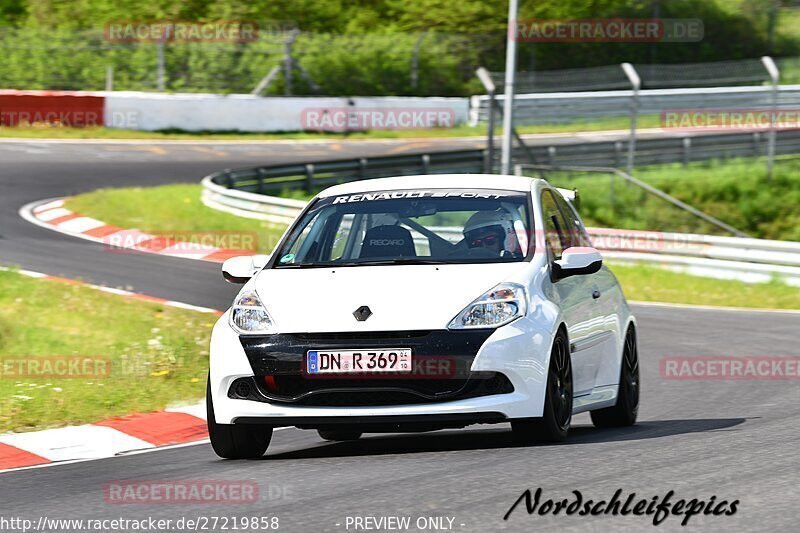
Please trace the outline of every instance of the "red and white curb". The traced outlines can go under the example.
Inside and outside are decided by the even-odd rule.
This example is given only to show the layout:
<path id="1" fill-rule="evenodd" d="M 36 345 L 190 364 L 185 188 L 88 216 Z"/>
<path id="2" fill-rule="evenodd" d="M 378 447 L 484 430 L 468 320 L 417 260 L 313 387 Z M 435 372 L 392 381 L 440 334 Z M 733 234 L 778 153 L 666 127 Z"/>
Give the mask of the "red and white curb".
<path id="1" fill-rule="evenodd" d="M 132 451 L 151 449 L 163 446 L 200 441 L 208 438 L 205 416 L 204 402 L 190 406 L 143 414 L 136 414 L 110 419 L 87 425 L 75 426 L 24 433 L 12 433 L 0 435 L 0 471 L 47 464 L 57 462 L 105 458 Z"/>
<path id="2" fill-rule="evenodd" d="M 25 467 L 39 466 L 57 462 L 105 458 L 132 451 L 152 449 L 163 446 L 202 441 L 207 438 L 204 402 L 143 414 L 133 414 L 85 425 L 30 432 L 0 434 L 0 472 Z M 80 285 L 117 295 L 179 308 L 220 315 L 222 311 L 112 288 L 95 285 L 27 270 L 13 270 L 21 275 Z M 0 267 L 4 271 L 12 270 L 6 267 Z"/>
<path id="3" fill-rule="evenodd" d="M 65 234 L 105 245 L 109 251 L 119 251 L 127 250 L 220 263 L 231 257 L 255 254 L 247 250 L 230 250 L 196 243 L 180 242 L 161 236 L 152 235 L 133 229 L 123 229 L 92 218 L 75 213 L 64 207 L 64 197 L 30 203 L 22 207 L 19 211 L 20 216 L 33 224 Z"/>

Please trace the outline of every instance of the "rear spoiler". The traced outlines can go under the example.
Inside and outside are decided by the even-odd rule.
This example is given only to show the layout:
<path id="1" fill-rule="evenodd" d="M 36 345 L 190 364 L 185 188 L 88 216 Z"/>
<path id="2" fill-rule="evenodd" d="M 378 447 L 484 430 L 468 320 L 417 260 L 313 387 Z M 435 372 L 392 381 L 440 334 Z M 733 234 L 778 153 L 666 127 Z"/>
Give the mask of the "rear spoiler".
<path id="1" fill-rule="evenodd" d="M 566 200 L 572 204 L 576 211 L 579 210 L 580 203 L 580 199 L 578 189 L 573 189 L 555 188 Z"/>

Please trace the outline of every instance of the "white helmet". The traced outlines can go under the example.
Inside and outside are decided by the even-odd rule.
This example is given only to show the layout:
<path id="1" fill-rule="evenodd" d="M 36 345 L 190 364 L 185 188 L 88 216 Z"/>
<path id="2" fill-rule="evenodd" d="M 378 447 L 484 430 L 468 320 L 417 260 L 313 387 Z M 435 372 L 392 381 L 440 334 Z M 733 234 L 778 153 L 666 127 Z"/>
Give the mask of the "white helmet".
<path id="1" fill-rule="evenodd" d="M 463 232 L 469 246 L 471 238 L 470 234 L 476 230 L 494 227 L 498 227 L 498 232 L 502 232 L 503 238 L 501 242 L 501 249 L 512 251 L 519 251 L 519 246 L 514 229 L 514 224 L 509 214 L 503 210 L 497 210 L 493 211 L 481 211 L 477 212 L 470 217 L 464 227 Z"/>

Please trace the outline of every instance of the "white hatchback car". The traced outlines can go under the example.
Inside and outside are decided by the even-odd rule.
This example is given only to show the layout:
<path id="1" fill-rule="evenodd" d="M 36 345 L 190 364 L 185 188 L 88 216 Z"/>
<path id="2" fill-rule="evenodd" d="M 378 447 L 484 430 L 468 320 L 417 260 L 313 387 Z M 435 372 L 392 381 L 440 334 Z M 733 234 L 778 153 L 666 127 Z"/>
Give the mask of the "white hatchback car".
<path id="1" fill-rule="evenodd" d="M 317 194 L 285 233 L 272 256 L 236 257 L 222 265 L 226 280 L 245 284 L 231 307 L 216 324 L 212 333 L 207 401 L 209 433 L 215 453 L 226 458 L 250 458 L 264 455 L 275 427 L 286 426 L 318 430 L 322 438 L 334 441 L 356 439 L 366 432 L 424 431 L 475 424 L 508 422 L 521 441 L 561 441 L 567 436 L 573 414 L 589 411 L 596 426 L 627 426 L 635 423 L 639 399 L 639 375 L 635 321 L 616 279 L 591 244 L 582 222 L 572 204 L 544 180 L 498 175 L 440 175 L 383 178 L 337 185 Z"/>

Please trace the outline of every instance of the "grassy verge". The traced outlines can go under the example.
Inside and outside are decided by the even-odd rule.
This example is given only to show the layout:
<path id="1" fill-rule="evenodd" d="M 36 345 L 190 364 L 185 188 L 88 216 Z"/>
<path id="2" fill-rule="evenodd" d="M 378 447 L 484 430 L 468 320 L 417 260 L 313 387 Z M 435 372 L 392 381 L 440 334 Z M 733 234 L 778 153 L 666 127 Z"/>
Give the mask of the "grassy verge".
<path id="1" fill-rule="evenodd" d="M 208 233 L 214 245 L 222 248 L 245 249 L 255 251 L 270 252 L 284 231 L 285 227 L 254 219 L 243 218 L 209 208 L 202 204 L 200 198 L 202 187 L 198 184 L 178 184 L 147 188 L 102 189 L 70 198 L 65 204 L 68 209 L 125 229 L 138 229 L 146 233 L 171 236 L 178 240 L 193 240 Z"/>
<path id="2" fill-rule="evenodd" d="M 0 367 L 0 432 L 23 431 L 90 422 L 134 412 L 145 412 L 162 409 L 171 403 L 200 400 L 204 394 L 210 331 L 216 316 L 119 297 L 81 286 L 28 278 L 12 271 L 0 271 L 0 357 L 3 361 Z M 30 370 L 32 361 L 43 365 L 54 357 L 74 357 L 88 357 L 90 372 L 70 370 L 69 377 L 35 374 L 30 371 L 19 371 L 19 363 Z"/>
<path id="3" fill-rule="evenodd" d="M 696 163 L 685 167 L 679 164 L 656 166 L 637 169 L 634 174 L 638 178 L 701 210 L 755 237 L 771 239 L 800 241 L 800 158 L 779 158 L 776 163 L 774 175 L 770 181 L 766 175 L 766 162 L 762 159 L 742 159 Z M 726 234 L 711 225 L 634 186 L 629 186 L 619 178 L 614 179 L 610 174 L 559 173 L 549 175 L 548 179 L 555 185 L 579 189 L 581 197 L 581 213 L 588 226 L 718 234 Z M 615 201 L 611 202 L 612 182 Z"/>
<path id="4" fill-rule="evenodd" d="M 630 300 L 684 304 L 776 309 L 800 309 L 800 289 L 776 280 L 769 283 L 753 284 L 728 280 L 721 280 L 678 273 L 646 265 L 627 266 L 611 264 L 611 268 L 623 287 L 626 297 Z"/>
<path id="5" fill-rule="evenodd" d="M 279 133 L 203 132 L 161 131 L 153 132 L 92 127 L 85 128 L 33 126 L 21 127 L 0 127 L 0 138 L 63 139 L 102 139 L 153 140 L 221 140 L 225 141 L 250 140 L 267 140 L 382 139 L 470 137 L 481 137 L 486 135 L 486 126 L 471 127 L 465 125 L 450 129 L 421 129 L 357 132 L 348 134 L 340 133 L 291 132 Z M 560 133 L 628 129 L 631 123 L 627 117 L 610 117 L 591 121 L 574 122 L 559 124 L 549 124 L 517 127 L 520 133 Z M 658 115 L 646 115 L 638 118 L 639 128 L 660 127 L 660 119 Z M 499 128 L 496 135 L 502 134 Z"/>

